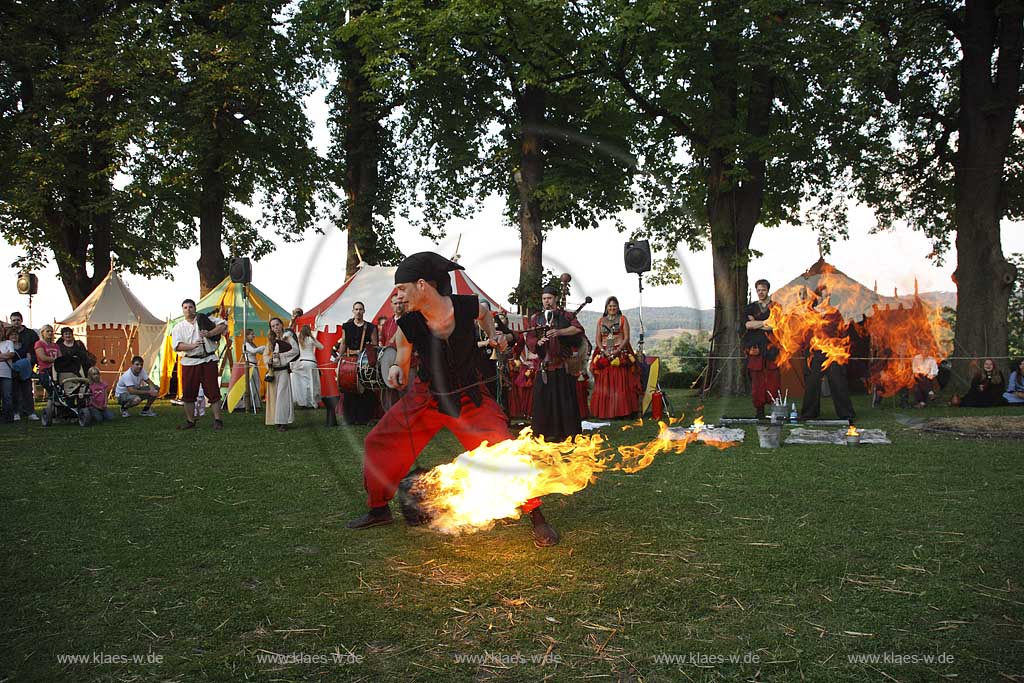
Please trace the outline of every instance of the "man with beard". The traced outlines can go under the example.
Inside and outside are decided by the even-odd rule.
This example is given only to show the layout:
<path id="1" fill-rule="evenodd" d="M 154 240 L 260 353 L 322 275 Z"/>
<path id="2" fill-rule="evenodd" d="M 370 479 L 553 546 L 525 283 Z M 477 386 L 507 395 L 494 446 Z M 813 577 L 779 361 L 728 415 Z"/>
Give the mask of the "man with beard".
<path id="1" fill-rule="evenodd" d="M 574 342 L 579 343 L 583 330 L 582 326 L 573 315 L 557 307 L 558 289 L 552 286 L 543 288 L 542 299 L 543 310 L 532 317 L 530 323 L 531 330 L 526 336 L 526 343 L 531 352 L 538 354 L 535 362 L 536 378 L 534 383 L 532 428 L 535 436 L 543 436 L 549 442 L 565 440 L 582 432 L 575 378 L 568 373 L 565 366 Z"/>
<path id="2" fill-rule="evenodd" d="M 412 353 L 415 349 L 421 362 L 410 388 L 369 433 L 365 441 L 364 480 L 370 511 L 347 524 L 350 529 L 362 529 L 391 523 L 393 519 L 389 506 L 400 482 L 423 449 L 438 431 L 448 427 L 468 452 L 485 442 L 494 444 L 511 438 L 505 414 L 482 387 L 483 383 L 475 358 L 477 336 L 474 323 L 478 321 L 496 346 L 503 348 L 503 340 L 496 335 L 491 316 L 480 304 L 476 296 L 453 295 L 449 272 L 463 267 L 435 253 L 421 252 L 408 257 L 395 269 L 396 294 L 406 310 L 398 322 L 399 330 L 395 337 L 397 351 L 395 363 L 388 369 L 389 384 L 403 389 L 407 386 Z M 555 545 L 560 538 L 538 509 L 540 501 L 532 498 L 520 508 L 532 518 L 534 542 L 539 546 Z"/>
<path id="3" fill-rule="evenodd" d="M 778 356 L 778 347 L 768 338 L 771 331 L 768 321 L 773 303 L 769 297 L 770 283 L 764 279 L 758 279 L 755 284 L 757 300 L 746 307 L 744 311 L 745 321 L 742 345 L 747 358 L 747 368 L 751 379 L 752 391 L 752 399 L 758 420 L 765 418 L 765 406 L 771 398 L 779 393 L 781 386 L 781 375 L 776 360 Z"/>

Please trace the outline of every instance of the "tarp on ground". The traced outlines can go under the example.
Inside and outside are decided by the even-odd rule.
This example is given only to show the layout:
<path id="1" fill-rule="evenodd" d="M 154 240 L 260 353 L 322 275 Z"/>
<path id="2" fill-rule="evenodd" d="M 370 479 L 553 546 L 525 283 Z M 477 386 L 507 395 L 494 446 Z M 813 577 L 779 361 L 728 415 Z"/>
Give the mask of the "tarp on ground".
<path id="1" fill-rule="evenodd" d="M 287 328 L 291 321 L 287 311 L 252 284 L 245 285 L 231 282 L 230 278 L 226 278 L 196 303 L 197 312 L 215 315 L 227 320 L 228 330 L 222 341 L 220 352 L 222 359 L 229 340 L 231 344 L 231 360 L 242 361 L 241 349 L 244 342 L 244 326 L 255 331 L 257 347 L 265 343 L 269 327 L 269 319 L 279 317 Z M 174 351 L 171 338 L 172 329 L 184 316 L 179 316 L 166 323 L 158 364 L 154 364 L 151 375 L 154 382 L 159 381 L 161 396 L 170 392 L 171 378 L 180 371 L 178 354 Z M 231 373 L 231 363 L 222 363 L 222 386 L 228 386 Z M 179 383 L 175 395 L 180 396 L 181 388 Z"/>
<path id="2" fill-rule="evenodd" d="M 55 331 L 58 335 L 61 327 L 71 327 L 76 335 L 96 357 L 98 367 L 105 381 L 113 386 L 119 377 L 130 365 L 132 356 L 141 354 L 147 366 L 152 367 L 162 343 L 165 322 L 154 315 L 147 308 L 130 290 L 115 270 L 111 271 L 85 300 L 61 321 L 55 323 Z"/>

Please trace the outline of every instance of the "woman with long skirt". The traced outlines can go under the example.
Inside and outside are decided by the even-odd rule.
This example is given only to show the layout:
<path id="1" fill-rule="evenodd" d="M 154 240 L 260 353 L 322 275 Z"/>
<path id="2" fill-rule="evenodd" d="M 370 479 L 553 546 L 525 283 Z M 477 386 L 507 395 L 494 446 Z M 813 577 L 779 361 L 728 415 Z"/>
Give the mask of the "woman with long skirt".
<path id="1" fill-rule="evenodd" d="M 313 335 L 309 324 L 302 326 L 298 339 L 299 357 L 293 364 L 293 371 L 291 377 L 293 395 L 297 406 L 307 408 L 316 408 L 320 401 L 320 378 L 315 354 L 317 350 L 324 347 Z"/>
<path id="2" fill-rule="evenodd" d="M 298 357 L 299 353 L 297 340 L 292 332 L 284 328 L 282 321 L 275 317 L 270 320 L 270 333 L 264 353 L 264 361 L 267 367 L 267 404 L 265 423 L 269 426 L 276 425 L 279 432 L 284 432 L 294 420 L 294 406 L 290 376 L 290 363 Z"/>
<path id="3" fill-rule="evenodd" d="M 256 339 L 254 330 L 248 328 L 245 332 L 244 352 L 249 378 L 249 387 L 248 391 L 253 411 L 258 411 L 262 408 L 261 395 L 261 388 L 258 359 L 264 354 L 267 345 L 256 346 Z"/>
<path id="4" fill-rule="evenodd" d="M 598 321 L 596 335 L 596 349 L 591 362 L 591 369 L 594 376 L 594 386 L 590 404 L 590 413 L 593 418 L 602 419 L 625 418 L 639 411 L 640 382 L 634 354 L 630 344 L 630 329 L 628 321 L 621 312 L 617 298 L 613 296 L 607 299 L 603 315 Z"/>

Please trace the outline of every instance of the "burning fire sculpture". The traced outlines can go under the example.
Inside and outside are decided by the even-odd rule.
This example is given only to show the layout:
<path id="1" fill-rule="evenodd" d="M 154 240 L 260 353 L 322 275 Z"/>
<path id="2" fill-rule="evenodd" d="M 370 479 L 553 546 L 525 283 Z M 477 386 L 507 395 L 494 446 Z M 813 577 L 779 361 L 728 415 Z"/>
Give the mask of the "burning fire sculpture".
<path id="1" fill-rule="evenodd" d="M 519 517 L 519 507 L 529 499 L 555 493 L 569 495 L 581 490 L 594 481 L 597 474 L 608 471 L 636 472 L 649 466 L 660 453 L 682 452 L 698 435 L 678 440 L 668 438 L 667 425 L 661 422 L 658 438 L 646 444 L 610 447 L 602 435 L 581 435 L 563 442 L 551 443 L 533 436 L 529 428 L 523 430 L 517 438 L 491 445 L 484 444 L 474 450 L 462 453 L 453 461 L 409 478 L 401 495 L 406 518 L 427 523 L 435 530 L 447 533 L 462 533 L 487 529 L 498 519 Z"/>
<path id="2" fill-rule="evenodd" d="M 826 357 L 823 368 L 833 363 L 846 364 L 851 358 L 851 332 L 862 338 L 869 338 L 872 358 L 868 381 L 887 396 L 915 385 L 911 359 L 918 354 L 940 363 L 951 354 L 953 332 L 941 314 L 941 307 L 927 303 L 915 294 L 911 306 L 905 306 L 895 297 L 888 299 L 862 286 L 827 263 L 819 262 L 811 272 L 805 273 L 808 284 L 805 288 L 777 292 L 768 324 L 773 328 L 773 337 L 780 350 L 778 361 L 782 366 L 793 356 L 808 350 L 821 350 Z M 827 290 L 830 297 L 816 308 L 809 289 L 817 287 Z"/>

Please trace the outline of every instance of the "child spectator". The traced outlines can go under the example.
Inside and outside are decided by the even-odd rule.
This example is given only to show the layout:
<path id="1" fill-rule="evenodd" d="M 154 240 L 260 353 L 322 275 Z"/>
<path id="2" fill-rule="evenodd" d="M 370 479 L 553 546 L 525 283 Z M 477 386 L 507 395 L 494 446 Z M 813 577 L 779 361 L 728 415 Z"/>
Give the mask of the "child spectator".
<path id="1" fill-rule="evenodd" d="M 107 399 L 110 387 L 109 384 L 102 382 L 100 372 L 98 368 L 94 366 L 89 369 L 87 374 L 89 382 L 88 386 L 89 394 L 89 409 L 93 422 L 103 422 L 112 420 L 113 416 L 108 407 Z"/>

